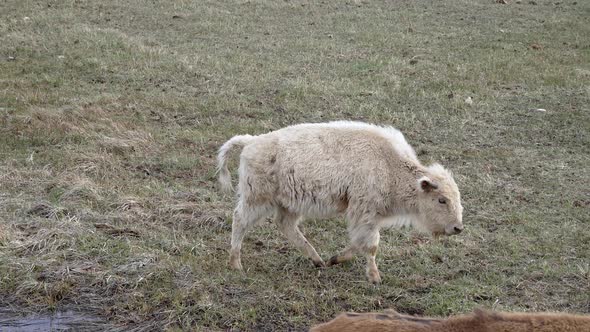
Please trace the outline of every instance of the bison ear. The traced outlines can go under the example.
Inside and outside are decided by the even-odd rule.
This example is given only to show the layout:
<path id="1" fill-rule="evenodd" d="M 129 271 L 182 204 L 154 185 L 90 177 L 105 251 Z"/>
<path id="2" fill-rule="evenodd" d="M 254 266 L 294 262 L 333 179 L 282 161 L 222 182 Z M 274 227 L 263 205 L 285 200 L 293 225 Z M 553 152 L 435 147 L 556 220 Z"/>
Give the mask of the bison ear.
<path id="1" fill-rule="evenodd" d="M 424 176 L 418 180 L 419 188 L 424 192 L 430 192 L 437 189 L 438 187 L 431 179 L 425 176 Z"/>

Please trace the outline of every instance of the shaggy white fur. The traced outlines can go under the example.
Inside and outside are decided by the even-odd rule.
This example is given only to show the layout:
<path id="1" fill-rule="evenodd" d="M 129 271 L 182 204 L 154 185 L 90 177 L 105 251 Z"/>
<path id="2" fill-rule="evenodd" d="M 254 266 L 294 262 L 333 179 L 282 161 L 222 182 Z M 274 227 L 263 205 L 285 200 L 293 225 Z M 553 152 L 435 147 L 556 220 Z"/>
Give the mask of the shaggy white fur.
<path id="1" fill-rule="evenodd" d="M 296 125 L 258 136 L 243 135 L 234 137 L 221 146 L 218 156 L 219 179 L 222 189 L 231 189 L 230 173 L 227 167 L 227 155 L 234 146 L 243 147 L 240 157 L 239 178 L 237 193 L 238 201 L 234 214 L 232 229 L 232 245 L 230 260 L 232 267 L 241 269 L 240 249 L 243 238 L 248 229 L 259 220 L 274 215 L 281 231 L 317 265 L 322 266 L 324 262 L 298 228 L 299 221 L 304 218 L 327 218 L 342 215 L 348 220 L 351 245 L 340 255 L 332 257 L 328 264 L 335 264 L 351 259 L 355 252 L 362 252 L 367 258 L 367 274 L 371 282 L 379 282 L 380 278 L 375 259 L 379 238 L 379 229 L 383 227 L 395 227 L 412 226 L 420 230 L 435 234 L 455 234 L 462 230 L 462 210 L 459 191 L 450 172 L 437 164 L 426 167 L 419 162 L 413 149 L 406 141 L 402 133 L 391 127 L 381 127 L 360 122 L 338 121 L 326 123 Z"/>

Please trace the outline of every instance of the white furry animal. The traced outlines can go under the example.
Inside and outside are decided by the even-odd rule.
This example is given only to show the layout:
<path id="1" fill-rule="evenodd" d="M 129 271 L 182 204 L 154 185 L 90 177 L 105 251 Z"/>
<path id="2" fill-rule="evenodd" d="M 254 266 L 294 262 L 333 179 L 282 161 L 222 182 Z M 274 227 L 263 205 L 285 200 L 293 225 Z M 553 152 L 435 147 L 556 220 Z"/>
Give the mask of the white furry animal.
<path id="1" fill-rule="evenodd" d="M 375 259 L 379 238 L 379 230 L 384 227 L 412 226 L 435 235 L 452 235 L 462 231 L 462 209 L 459 190 L 451 174 L 440 165 L 436 164 L 426 167 L 419 162 L 414 151 L 399 131 L 391 127 L 383 127 L 357 122 L 338 121 L 329 123 L 299 124 L 258 136 L 243 135 L 234 137 L 221 146 L 218 156 L 219 180 L 223 189 L 231 191 L 231 180 L 227 165 L 227 154 L 234 146 L 242 146 L 239 168 L 238 201 L 233 217 L 230 259 L 230 265 L 236 269 L 242 269 L 240 256 L 241 244 L 247 230 L 259 220 L 275 215 L 279 228 L 292 243 L 310 257 L 316 266 L 325 266 L 324 262 L 298 228 L 298 224 L 302 218 L 328 218 L 344 214 L 348 222 L 348 230 L 351 243 L 342 253 L 331 258 L 327 265 L 337 264 L 351 259 L 357 251 L 367 256 L 367 275 L 370 281 L 376 283 L 381 282 Z"/>

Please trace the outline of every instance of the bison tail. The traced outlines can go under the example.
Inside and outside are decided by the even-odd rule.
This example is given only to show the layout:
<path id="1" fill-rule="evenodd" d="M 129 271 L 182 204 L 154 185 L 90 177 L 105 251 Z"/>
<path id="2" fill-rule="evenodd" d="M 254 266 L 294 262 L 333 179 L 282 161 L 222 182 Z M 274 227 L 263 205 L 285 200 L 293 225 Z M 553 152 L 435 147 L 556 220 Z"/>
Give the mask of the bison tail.
<path id="1" fill-rule="evenodd" d="M 219 175 L 219 182 L 222 190 L 226 192 L 231 192 L 233 188 L 231 181 L 231 176 L 227 166 L 227 155 L 234 146 L 239 146 L 243 147 L 252 141 L 254 137 L 250 135 L 241 135 L 233 137 L 222 145 L 219 150 L 217 158 L 218 164 L 217 170 Z"/>

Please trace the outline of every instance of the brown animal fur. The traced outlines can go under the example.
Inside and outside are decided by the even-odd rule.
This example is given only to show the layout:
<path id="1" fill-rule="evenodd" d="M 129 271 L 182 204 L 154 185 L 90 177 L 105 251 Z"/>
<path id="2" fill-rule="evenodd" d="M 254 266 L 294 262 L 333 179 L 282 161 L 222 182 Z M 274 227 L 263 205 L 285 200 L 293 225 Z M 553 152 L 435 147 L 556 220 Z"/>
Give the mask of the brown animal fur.
<path id="1" fill-rule="evenodd" d="M 354 331 L 375 332 L 590 332 L 590 316 L 586 316 L 560 313 L 511 313 L 487 311 L 478 309 L 474 313 L 450 317 L 446 319 L 408 316 L 400 314 L 394 311 L 387 311 L 383 313 L 345 313 L 341 314 L 331 321 L 313 327 L 310 332 L 350 332 Z"/>

